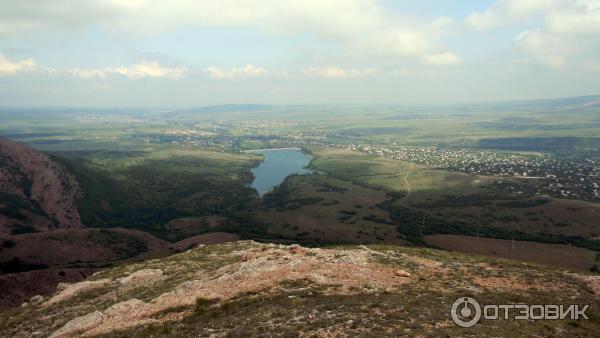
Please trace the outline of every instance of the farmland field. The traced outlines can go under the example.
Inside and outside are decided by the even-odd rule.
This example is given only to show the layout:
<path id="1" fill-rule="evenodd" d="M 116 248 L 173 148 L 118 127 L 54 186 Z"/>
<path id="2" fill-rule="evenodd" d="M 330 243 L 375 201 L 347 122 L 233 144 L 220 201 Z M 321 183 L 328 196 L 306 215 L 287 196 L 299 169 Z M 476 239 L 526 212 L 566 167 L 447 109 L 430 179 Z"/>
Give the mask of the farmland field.
<path id="1" fill-rule="evenodd" d="M 459 252 L 503 258 L 529 261 L 536 263 L 586 271 L 592 268 L 597 269 L 597 265 L 600 260 L 600 256 L 594 251 L 589 250 L 566 245 L 506 240 L 487 238 L 453 235 L 439 235 L 429 235 L 424 237 L 425 242 L 430 245 L 437 248 Z"/>

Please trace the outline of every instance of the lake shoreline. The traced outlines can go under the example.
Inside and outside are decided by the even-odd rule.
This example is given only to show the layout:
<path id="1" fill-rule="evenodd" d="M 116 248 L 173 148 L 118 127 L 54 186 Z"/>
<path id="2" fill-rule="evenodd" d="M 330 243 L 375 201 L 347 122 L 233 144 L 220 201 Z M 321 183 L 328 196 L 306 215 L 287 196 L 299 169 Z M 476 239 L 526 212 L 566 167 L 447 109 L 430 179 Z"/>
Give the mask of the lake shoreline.
<path id="1" fill-rule="evenodd" d="M 300 150 L 303 152 L 304 152 L 302 148 L 298 147 L 287 147 L 283 148 L 269 148 L 261 149 L 245 150 L 242 152 L 247 153 L 259 152 L 272 151 L 291 150 Z"/>
<path id="2" fill-rule="evenodd" d="M 288 148 L 280 148 L 260 149 L 245 151 L 249 153 L 258 153 L 263 155 L 263 159 L 256 167 L 252 169 L 252 173 L 255 178 L 253 182 L 249 185 L 256 190 L 261 197 L 265 194 L 275 189 L 283 183 L 288 176 L 296 174 L 308 174 L 313 171 L 307 168 L 313 158 L 313 156 L 304 152 L 302 148 L 296 147 L 290 147 Z"/>

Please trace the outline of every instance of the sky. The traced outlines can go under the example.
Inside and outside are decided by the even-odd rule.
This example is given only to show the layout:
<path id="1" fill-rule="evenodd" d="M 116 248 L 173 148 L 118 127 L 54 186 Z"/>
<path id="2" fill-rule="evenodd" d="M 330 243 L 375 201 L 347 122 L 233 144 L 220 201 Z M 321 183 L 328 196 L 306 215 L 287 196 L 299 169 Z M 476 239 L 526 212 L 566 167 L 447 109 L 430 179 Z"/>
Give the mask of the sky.
<path id="1" fill-rule="evenodd" d="M 37 0 L 30 1 L 0 0 L 0 106 L 181 107 L 243 103 L 289 104 L 432 104 L 537 99 L 600 94 L 600 0 L 209 0 Z"/>

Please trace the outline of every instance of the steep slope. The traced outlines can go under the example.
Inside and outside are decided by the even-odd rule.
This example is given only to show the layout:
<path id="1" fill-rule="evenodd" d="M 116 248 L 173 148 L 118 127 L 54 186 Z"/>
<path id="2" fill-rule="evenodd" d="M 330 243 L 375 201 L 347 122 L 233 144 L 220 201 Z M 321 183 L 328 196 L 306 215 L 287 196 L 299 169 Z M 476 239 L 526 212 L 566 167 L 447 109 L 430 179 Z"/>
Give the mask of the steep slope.
<path id="1" fill-rule="evenodd" d="M 51 160 L 48 156 L 26 146 L 12 141 L 6 138 L 0 137 L 0 236 L 9 234 L 38 231 L 45 231 L 55 228 L 79 228 L 83 226 L 75 202 L 81 193 L 78 183 L 72 175 L 61 165 Z"/>
<path id="2" fill-rule="evenodd" d="M 81 229 L 60 229 L 37 233 L 15 235 L 0 239 L 0 310 L 18 305 L 35 295 L 47 295 L 56 291 L 57 284 L 63 282 L 72 282 L 80 280 L 102 267 L 111 266 L 125 262 L 138 261 L 151 257 L 164 256 L 183 251 L 200 244 L 219 243 L 239 240 L 239 236 L 235 234 L 214 232 L 191 237 L 175 243 L 171 243 L 144 232 L 135 230 L 118 228 L 104 229 L 85 228 Z"/>
<path id="3" fill-rule="evenodd" d="M 51 294 L 56 291 L 56 285 L 60 283 L 72 283 L 81 281 L 100 269 L 80 268 L 52 268 L 47 269 L 0 275 L 0 288 L 1 292 L 0 299 L 0 311 L 7 308 L 18 306 L 33 296 Z"/>
<path id="4" fill-rule="evenodd" d="M 86 281 L 73 284 L 61 284 L 57 293 L 48 298 L 36 297 L 19 308 L 0 313 L 0 335 L 8 337 L 151 336 L 394 336 L 587 336 L 600 331 L 599 304 L 600 284 L 598 278 L 545 267 L 503 260 L 455 254 L 435 250 L 382 246 L 360 246 L 317 249 L 242 241 L 226 244 L 200 246 L 195 249 L 165 258 L 127 265 L 96 273 Z M 485 320 L 471 328 L 461 328 L 452 322 L 450 308 L 455 300 L 469 295 L 483 304 L 588 304 L 589 320 L 522 321 L 514 320 Z"/>

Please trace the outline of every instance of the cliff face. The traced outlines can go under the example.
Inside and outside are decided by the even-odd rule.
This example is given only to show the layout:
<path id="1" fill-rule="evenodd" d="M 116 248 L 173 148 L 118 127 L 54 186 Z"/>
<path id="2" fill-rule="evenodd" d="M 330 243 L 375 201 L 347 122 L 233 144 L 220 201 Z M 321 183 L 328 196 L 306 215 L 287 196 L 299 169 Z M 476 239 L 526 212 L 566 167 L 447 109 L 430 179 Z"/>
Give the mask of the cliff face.
<path id="1" fill-rule="evenodd" d="M 61 165 L 53 161 L 45 155 L 22 144 L 0 137 L 0 191 L 2 195 L 0 201 L 0 235 L 5 234 L 38 231 L 45 231 L 55 228 L 82 228 L 80 217 L 76 207 L 76 200 L 81 195 L 81 190 L 75 178 Z"/>
<path id="2" fill-rule="evenodd" d="M 61 284 L 54 295 L 47 297 L 36 296 L 19 308 L 0 313 L 0 336 L 35 336 L 68 337 L 95 336 L 245 336 L 328 336 L 515 336 L 516 332 L 524 336 L 587 336 L 600 331 L 600 318 L 592 315 L 588 321 L 524 321 L 489 320 L 468 330 L 452 323 L 450 309 L 455 299 L 470 296 L 485 304 L 539 304 L 540 300 L 547 300 L 554 304 L 590 304 L 588 314 L 596 314 L 600 308 L 598 298 L 598 278 L 530 264 L 472 256 L 467 256 L 434 250 L 383 246 L 359 246 L 319 249 L 241 241 L 226 244 L 204 245 L 177 255 L 113 268 L 96 273 L 86 281 L 70 284 Z"/>

